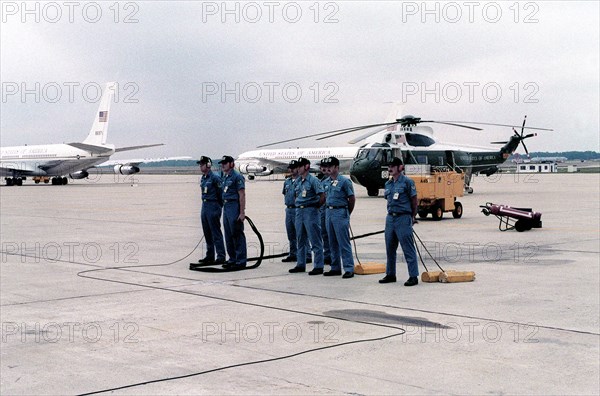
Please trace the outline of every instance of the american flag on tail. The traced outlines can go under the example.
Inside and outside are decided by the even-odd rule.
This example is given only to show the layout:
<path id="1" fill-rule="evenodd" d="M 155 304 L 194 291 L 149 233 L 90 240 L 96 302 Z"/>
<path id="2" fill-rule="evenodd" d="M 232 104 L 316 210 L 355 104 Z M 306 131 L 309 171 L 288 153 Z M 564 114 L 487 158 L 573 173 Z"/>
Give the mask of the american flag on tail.
<path id="1" fill-rule="evenodd" d="M 108 111 L 100 111 L 99 114 L 99 122 L 107 122 L 108 115 Z"/>

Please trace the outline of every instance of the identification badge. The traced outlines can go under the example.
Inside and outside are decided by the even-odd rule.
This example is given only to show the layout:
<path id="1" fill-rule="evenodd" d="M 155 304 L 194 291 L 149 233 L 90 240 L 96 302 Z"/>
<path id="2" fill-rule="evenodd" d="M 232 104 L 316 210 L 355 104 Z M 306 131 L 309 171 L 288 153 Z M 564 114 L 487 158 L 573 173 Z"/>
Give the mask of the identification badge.
<path id="1" fill-rule="evenodd" d="M 393 199 L 396 200 L 399 198 L 399 193 L 397 192 L 395 192 L 393 196 Z"/>
<path id="2" fill-rule="evenodd" d="M 224 192 L 227 192 L 228 188 L 228 186 L 225 186 L 224 188 Z"/>
<path id="3" fill-rule="evenodd" d="M 204 191 L 202 191 L 206 194 L 208 191 L 207 192 L 208 189 L 206 185 L 204 188 Z"/>
<path id="4" fill-rule="evenodd" d="M 307 193 L 307 191 L 305 190 L 303 190 L 301 195 L 304 199 L 306 197 Z"/>
<path id="5" fill-rule="evenodd" d="M 335 187 L 338 185 L 338 180 L 336 180 L 331 184 Z"/>

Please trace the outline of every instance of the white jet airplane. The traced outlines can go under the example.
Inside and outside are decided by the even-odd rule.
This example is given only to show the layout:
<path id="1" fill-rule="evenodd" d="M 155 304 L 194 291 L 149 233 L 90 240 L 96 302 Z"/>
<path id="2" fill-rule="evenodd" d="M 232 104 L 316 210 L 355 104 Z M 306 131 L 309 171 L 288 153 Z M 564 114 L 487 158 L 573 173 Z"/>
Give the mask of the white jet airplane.
<path id="1" fill-rule="evenodd" d="M 0 149 L 0 176 L 5 176 L 6 186 L 21 185 L 25 177 L 34 177 L 38 183 L 41 178 L 47 181 L 51 176 L 53 185 L 68 184 L 67 174 L 73 179 L 82 179 L 88 177 L 88 170 L 101 164 L 114 166 L 115 173 L 126 175 L 140 172 L 139 164 L 146 162 L 155 162 L 182 159 L 188 159 L 192 157 L 176 157 L 156 159 L 108 161 L 111 155 L 118 152 L 164 145 L 162 144 L 155 144 L 116 148 L 113 144 L 106 144 L 109 119 L 109 111 L 115 88 L 115 83 L 108 83 L 100 101 L 100 105 L 89 134 L 83 142 L 60 144 L 4 147 Z"/>
<path id="2" fill-rule="evenodd" d="M 303 148 L 289 149 L 264 149 L 244 152 L 236 159 L 236 163 L 240 172 L 247 175 L 250 180 L 254 179 L 257 176 L 268 176 L 272 174 L 282 174 L 287 172 L 287 166 L 292 159 L 297 159 L 300 157 L 305 157 L 311 161 L 311 172 L 318 173 L 321 159 L 332 156 L 336 157 L 340 162 L 340 173 L 345 174 L 349 174 L 356 155 L 358 151 L 361 147 L 349 146 L 339 146 L 337 147 Z M 385 118 L 385 122 L 395 121 L 400 110 L 400 103 L 395 103 L 394 107 Z M 298 140 L 297 138 L 293 138 L 276 143 L 266 144 L 258 147 L 263 147 Z M 317 136 L 320 134 L 305 136 L 306 137 Z M 358 142 L 358 138 L 353 144 Z"/>
<path id="3" fill-rule="evenodd" d="M 236 160 L 236 164 L 240 172 L 247 175 L 251 181 L 256 176 L 267 176 L 273 174 L 281 174 L 287 172 L 287 166 L 292 159 L 297 159 L 300 157 L 308 158 L 311 162 L 311 171 L 318 172 L 321 159 L 332 156 L 338 158 L 340 162 L 340 172 L 348 174 L 357 151 L 358 147 L 324 147 L 320 148 L 273 149 L 250 151 L 240 154 Z"/>

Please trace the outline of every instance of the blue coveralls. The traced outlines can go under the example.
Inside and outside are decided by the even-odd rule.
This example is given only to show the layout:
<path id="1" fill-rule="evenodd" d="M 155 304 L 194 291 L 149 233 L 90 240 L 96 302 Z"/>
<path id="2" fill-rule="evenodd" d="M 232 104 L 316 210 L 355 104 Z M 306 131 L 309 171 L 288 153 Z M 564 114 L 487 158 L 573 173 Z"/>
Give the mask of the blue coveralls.
<path id="1" fill-rule="evenodd" d="M 324 260 L 331 263 L 331 257 L 329 240 L 328 233 L 328 228 L 326 224 L 326 213 L 325 204 L 319 208 L 320 216 L 321 228 L 323 247 Z M 329 187 L 330 177 L 328 176 L 321 179 L 321 185 L 323 189 L 325 194 L 327 194 L 327 188 Z"/>
<path id="2" fill-rule="evenodd" d="M 282 192 L 284 196 L 284 203 L 286 206 L 285 215 L 286 213 L 285 222 L 286 229 L 289 245 L 289 256 L 293 258 L 297 258 L 297 242 L 295 220 L 296 215 L 295 196 L 295 181 L 298 179 L 291 176 L 285 179 Z M 311 258 L 310 250 L 306 248 L 306 256 L 307 260 Z"/>
<path id="3" fill-rule="evenodd" d="M 222 198 L 222 179 L 212 171 L 208 171 L 207 175 L 203 175 L 200 182 L 202 194 L 201 222 L 206 243 L 206 258 L 210 261 L 214 261 L 215 257 L 215 248 L 218 261 L 225 261 L 225 249 L 221 230 Z"/>
<path id="4" fill-rule="evenodd" d="M 328 184 L 326 205 L 326 220 L 331 256 L 331 270 L 337 271 L 341 270 L 341 261 L 343 264 L 344 272 L 354 273 L 354 263 L 352 253 L 349 229 L 350 216 L 348 208 L 348 198 L 354 195 L 352 182 L 348 178 L 338 175 L 335 180 L 328 179 Z"/>
<path id="5" fill-rule="evenodd" d="M 413 218 L 411 204 L 411 198 L 417 195 L 415 184 L 411 179 L 401 174 L 396 181 L 392 179 L 386 182 L 384 196 L 387 200 L 387 208 L 388 214 L 386 218 L 385 232 L 386 250 L 387 256 L 386 275 L 392 276 L 396 276 L 396 261 L 398 242 L 401 246 L 408 266 L 409 277 L 418 277 L 419 273 L 416 251 L 413 236 Z"/>
<path id="6" fill-rule="evenodd" d="M 314 257 L 314 269 L 322 269 L 324 266 L 321 229 L 320 225 L 319 210 L 320 194 L 324 192 L 318 178 L 308 173 L 304 181 L 300 176 L 295 183 L 296 199 L 296 217 L 297 253 L 297 267 L 302 268 L 306 268 L 306 251 L 307 241 L 310 241 L 311 246 Z"/>
<path id="7" fill-rule="evenodd" d="M 245 189 L 245 179 L 239 172 L 234 169 L 230 173 L 223 176 L 223 200 L 224 204 L 223 211 L 223 220 L 227 253 L 229 257 L 228 263 L 241 266 L 245 266 L 247 261 L 247 248 L 243 222 L 237 221 L 240 214 L 239 194 L 239 190 Z"/>

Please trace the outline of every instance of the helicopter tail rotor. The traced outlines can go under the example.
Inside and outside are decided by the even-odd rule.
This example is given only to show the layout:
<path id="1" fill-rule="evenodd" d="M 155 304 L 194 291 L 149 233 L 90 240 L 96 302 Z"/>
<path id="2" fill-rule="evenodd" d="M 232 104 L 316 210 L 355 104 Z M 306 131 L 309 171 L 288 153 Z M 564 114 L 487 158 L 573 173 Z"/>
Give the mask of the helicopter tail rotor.
<path id="1" fill-rule="evenodd" d="M 538 135 L 535 133 L 524 135 L 525 126 L 527 118 L 526 114 L 521 128 L 521 133 L 519 134 L 513 127 L 513 131 L 515 135 L 519 138 L 519 142 L 523 147 L 528 157 L 529 157 L 529 152 L 525 144 L 524 140 Z"/>

